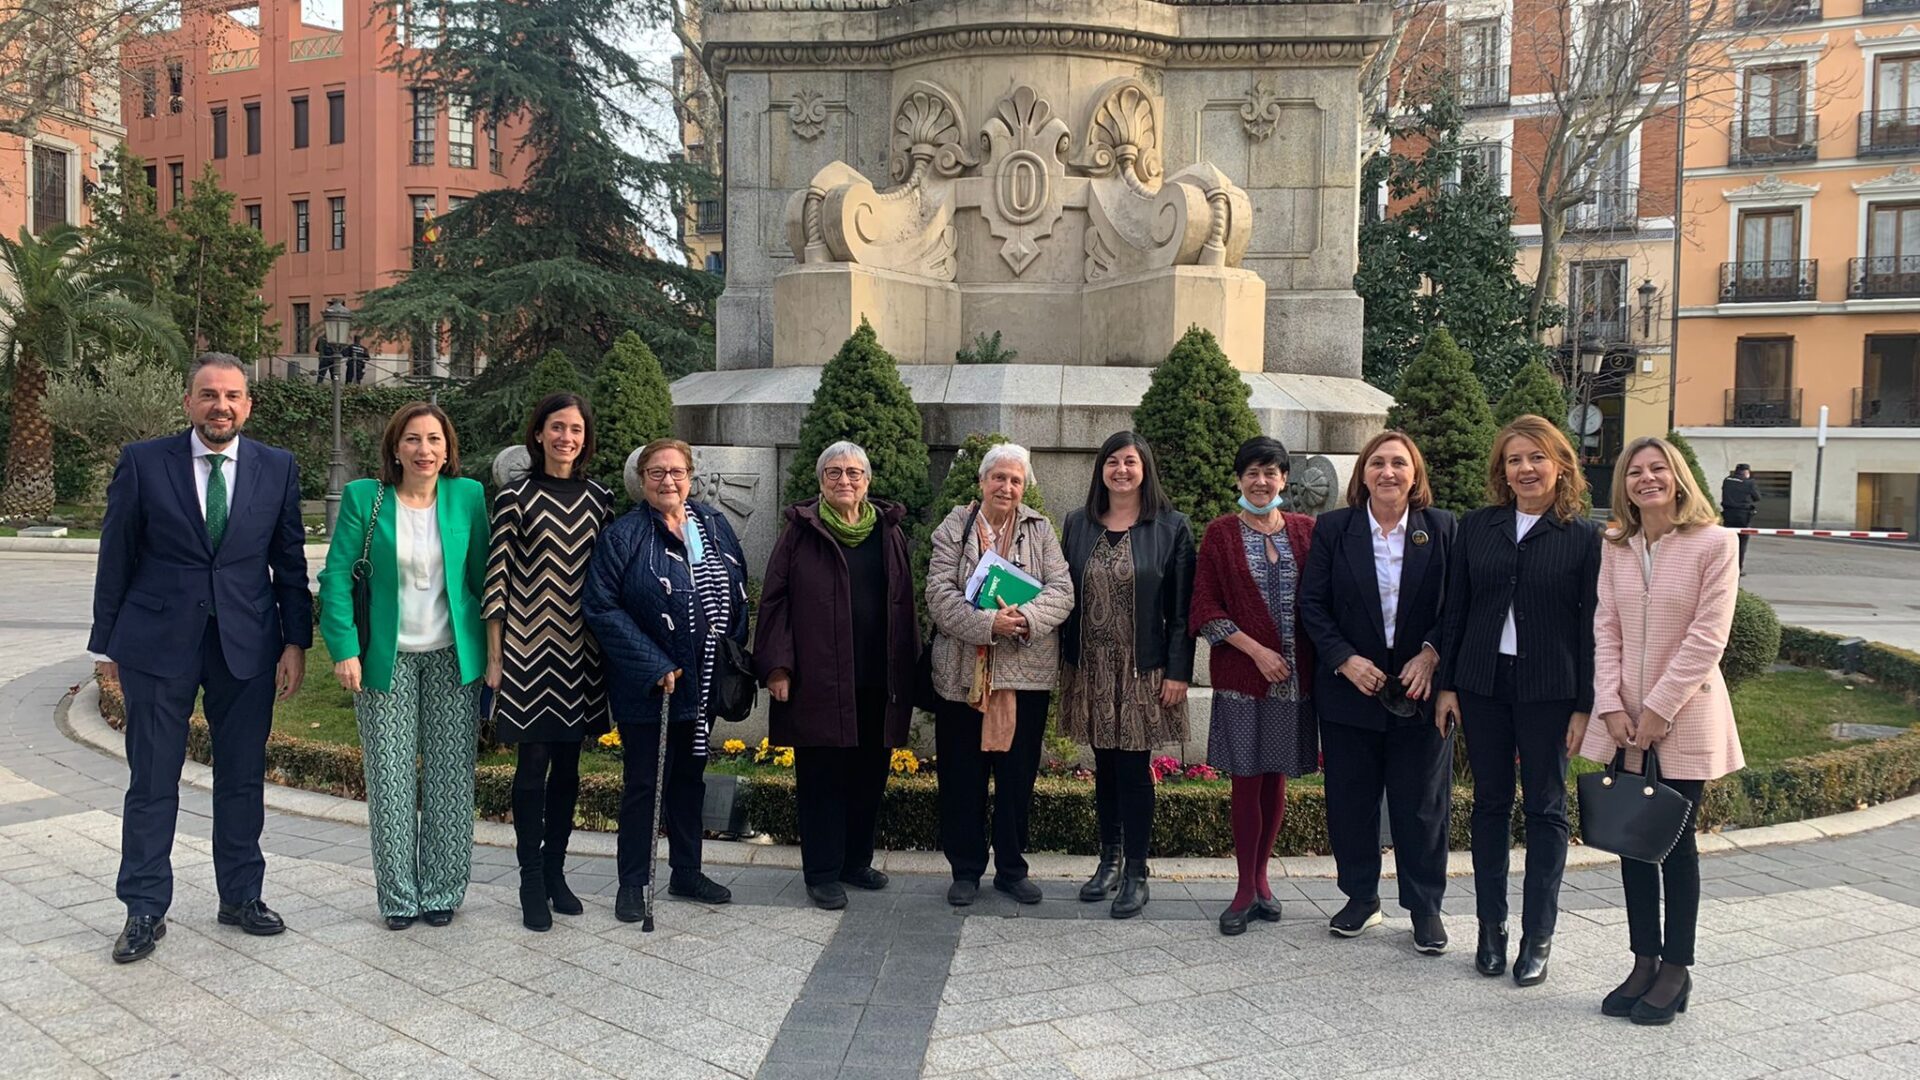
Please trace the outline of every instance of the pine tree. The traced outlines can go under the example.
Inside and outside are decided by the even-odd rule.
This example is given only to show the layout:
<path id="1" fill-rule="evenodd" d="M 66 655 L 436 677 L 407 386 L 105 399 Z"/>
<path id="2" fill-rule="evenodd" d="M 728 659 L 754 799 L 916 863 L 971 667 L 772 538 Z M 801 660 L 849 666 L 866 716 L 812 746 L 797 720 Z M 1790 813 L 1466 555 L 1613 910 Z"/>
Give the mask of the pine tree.
<path id="1" fill-rule="evenodd" d="M 1195 326 L 1176 344 L 1166 360 L 1153 373 L 1149 387 L 1133 414 L 1134 430 L 1154 447 L 1161 481 L 1170 501 L 1200 526 L 1234 507 L 1237 491 L 1233 460 L 1242 443 L 1262 433 L 1248 402 L 1252 390 L 1230 363 L 1211 332 Z"/>
<path id="2" fill-rule="evenodd" d="M 1569 435 L 1570 442 L 1574 441 L 1567 427 L 1569 408 L 1564 390 L 1550 369 L 1540 360 L 1532 360 L 1521 367 L 1495 406 L 1494 417 L 1496 425 L 1503 426 L 1523 415 L 1537 415 L 1549 420 Z"/>
<path id="3" fill-rule="evenodd" d="M 872 467 L 870 495 L 903 503 L 913 521 L 922 517 L 931 499 L 928 450 L 922 438 L 922 417 L 899 373 L 894 358 L 881 347 L 870 324 L 863 318 L 861 325 L 824 368 L 812 402 L 803 421 L 783 498 L 790 504 L 818 495 L 817 458 L 827 447 L 840 440 L 850 440 L 865 449 Z"/>
<path id="4" fill-rule="evenodd" d="M 220 187 L 214 166 L 208 161 L 201 176 L 192 183 L 188 198 L 166 216 L 180 244 L 172 290 L 174 320 L 190 343 L 199 342 L 204 349 L 230 353 L 249 361 L 271 350 L 278 337 L 278 324 L 267 320 L 269 306 L 260 296 L 266 279 L 285 246 L 268 243 L 258 230 L 234 217 L 235 196 Z"/>
<path id="5" fill-rule="evenodd" d="M 1437 328 L 1428 336 L 1425 346 L 1403 373 L 1397 402 L 1389 411 L 1387 426 L 1405 431 L 1417 442 L 1426 461 L 1435 505 L 1461 514 L 1485 503 L 1485 475 L 1496 429 L 1482 384 L 1475 375 L 1473 361 L 1444 328 Z"/>
<path id="6" fill-rule="evenodd" d="M 1686 463 L 1696 484 L 1709 504 L 1718 513 L 1719 507 L 1716 488 L 1710 484 L 1689 441 L 1676 431 L 1669 431 L 1666 436 L 1667 441 L 1679 452 Z"/>
<path id="7" fill-rule="evenodd" d="M 102 186 L 91 203 L 92 220 L 86 231 L 88 247 L 121 277 L 146 283 L 147 295 L 170 312 L 175 308 L 172 293 L 176 268 L 183 250 L 177 233 L 169 228 L 165 217 L 158 209 L 157 192 L 143 180 L 144 160 L 124 141 L 116 143 L 112 158 L 114 182 Z"/>
<path id="8" fill-rule="evenodd" d="M 608 485 L 624 500 L 624 469 L 627 458 L 637 447 L 672 434 L 672 404 L 670 387 L 657 359 L 636 332 L 624 332 L 602 359 L 595 381 L 592 399 L 596 415 L 597 458 L 591 465 L 592 475 Z"/>

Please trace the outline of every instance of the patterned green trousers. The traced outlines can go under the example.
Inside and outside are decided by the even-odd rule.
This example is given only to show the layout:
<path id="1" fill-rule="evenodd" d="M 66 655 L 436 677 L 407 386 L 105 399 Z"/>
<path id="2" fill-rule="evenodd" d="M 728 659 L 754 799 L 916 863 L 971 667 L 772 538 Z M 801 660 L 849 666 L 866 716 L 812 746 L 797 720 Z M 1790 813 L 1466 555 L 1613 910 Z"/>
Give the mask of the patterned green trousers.
<path id="1" fill-rule="evenodd" d="M 363 754 L 372 854 L 381 916 L 417 916 L 426 911 L 453 910 L 463 902 L 470 875 L 475 810 L 474 779 L 480 682 L 461 686 L 456 651 L 450 647 L 433 652 L 397 654 L 390 693 L 364 690 L 355 702 Z"/>

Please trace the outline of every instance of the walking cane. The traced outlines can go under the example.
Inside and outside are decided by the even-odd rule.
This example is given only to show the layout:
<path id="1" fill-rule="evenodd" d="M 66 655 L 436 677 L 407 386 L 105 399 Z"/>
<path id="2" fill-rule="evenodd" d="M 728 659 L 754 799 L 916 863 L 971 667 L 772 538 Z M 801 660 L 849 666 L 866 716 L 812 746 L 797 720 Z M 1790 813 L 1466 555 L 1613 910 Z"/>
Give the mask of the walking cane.
<path id="1" fill-rule="evenodd" d="M 671 694 L 663 690 L 663 703 L 661 713 L 652 820 L 650 833 L 649 875 L 644 894 L 644 911 L 641 932 L 650 933 L 654 930 L 654 903 L 657 879 L 659 835 L 662 817 L 664 776 L 668 749 L 668 727 L 671 703 Z"/>

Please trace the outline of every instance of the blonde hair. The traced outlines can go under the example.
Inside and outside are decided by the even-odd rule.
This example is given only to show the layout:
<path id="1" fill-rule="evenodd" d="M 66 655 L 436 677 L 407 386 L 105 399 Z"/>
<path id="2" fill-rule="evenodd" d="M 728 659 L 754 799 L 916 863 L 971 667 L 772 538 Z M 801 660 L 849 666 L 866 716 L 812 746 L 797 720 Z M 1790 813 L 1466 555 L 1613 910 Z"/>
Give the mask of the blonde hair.
<path id="1" fill-rule="evenodd" d="M 1540 447 L 1555 464 L 1557 473 L 1553 509 L 1556 518 L 1562 522 L 1574 520 L 1585 512 L 1584 499 L 1587 489 L 1585 477 L 1570 442 L 1558 426 L 1538 415 L 1526 414 L 1515 419 L 1497 433 L 1489 463 L 1487 487 L 1490 504 L 1496 505 L 1517 504 L 1517 497 L 1506 480 L 1504 461 L 1507 443 L 1515 436 L 1527 438 Z"/>
<path id="2" fill-rule="evenodd" d="M 1666 462 L 1675 486 L 1674 524 L 1677 530 L 1705 524 L 1718 524 L 1718 515 L 1695 481 L 1691 470 L 1678 450 L 1662 437 L 1646 436 L 1633 440 L 1616 459 L 1611 488 L 1613 509 L 1617 520 L 1607 533 L 1609 540 L 1624 545 L 1643 528 L 1639 509 L 1631 500 L 1628 490 L 1628 474 L 1632 461 L 1642 451 L 1650 448 L 1659 450 Z"/>

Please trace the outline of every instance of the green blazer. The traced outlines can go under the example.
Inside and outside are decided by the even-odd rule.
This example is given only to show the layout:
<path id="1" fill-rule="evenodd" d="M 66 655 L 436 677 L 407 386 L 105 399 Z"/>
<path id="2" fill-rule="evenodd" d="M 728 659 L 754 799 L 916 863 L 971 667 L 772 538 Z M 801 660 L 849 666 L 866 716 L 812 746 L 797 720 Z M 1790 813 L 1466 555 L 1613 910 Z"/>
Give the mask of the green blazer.
<path id="1" fill-rule="evenodd" d="M 438 481 L 436 509 L 445 566 L 454 643 L 463 684 L 482 678 L 488 656 L 481 600 L 489 547 L 489 519 L 483 485 L 474 479 L 444 476 Z M 351 571 L 364 546 L 367 524 L 378 482 L 370 478 L 349 482 L 343 491 L 334 539 L 330 543 L 324 569 L 319 574 L 322 636 L 335 662 L 359 656 L 360 650 L 352 612 Z M 382 503 L 371 547 L 371 612 L 373 623 L 368 654 L 361 658 L 363 688 L 389 693 L 397 651 L 399 581 L 396 563 L 396 493 L 389 488 Z"/>

